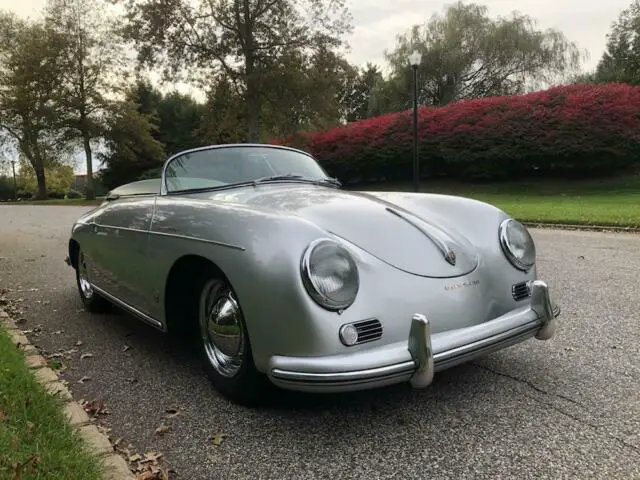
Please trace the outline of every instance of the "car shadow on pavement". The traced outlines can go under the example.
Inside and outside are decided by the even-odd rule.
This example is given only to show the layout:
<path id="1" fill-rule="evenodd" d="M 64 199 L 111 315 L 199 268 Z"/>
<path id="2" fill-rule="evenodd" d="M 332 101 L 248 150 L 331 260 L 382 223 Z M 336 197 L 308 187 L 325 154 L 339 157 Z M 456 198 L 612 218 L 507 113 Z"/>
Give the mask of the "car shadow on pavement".
<path id="1" fill-rule="evenodd" d="M 478 368 L 469 362 L 438 373 L 431 385 L 424 389 L 415 390 L 407 383 L 399 384 L 367 390 L 338 393 L 311 393 L 286 390 L 271 385 L 261 402 L 253 407 L 236 407 L 274 413 L 281 412 L 315 412 L 347 409 L 352 408 L 359 411 L 369 409 L 373 414 L 378 404 L 396 404 L 400 409 L 412 402 L 428 403 L 436 400 L 441 396 L 456 395 L 460 388 L 469 388 L 478 372 Z M 116 328 L 126 330 L 124 334 L 140 355 L 149 355 L 149 363 L 169 362 L 184 375 L 198 377 L 211 393 L 213 398 L 235 405 L 217 392 L 206 376 L 203 368 L 192 344 L 185 337 L 172 337 L 149 326 L 132 317 L 124 311 L 117 310 L 109 321 L 109 328 Z"/>

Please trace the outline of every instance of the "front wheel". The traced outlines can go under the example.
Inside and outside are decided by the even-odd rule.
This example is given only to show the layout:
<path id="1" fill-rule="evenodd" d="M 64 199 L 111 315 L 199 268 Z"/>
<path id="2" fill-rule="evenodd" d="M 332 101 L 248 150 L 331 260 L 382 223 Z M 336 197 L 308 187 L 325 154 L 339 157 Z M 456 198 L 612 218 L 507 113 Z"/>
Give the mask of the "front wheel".
<path id="1" fill-rule="evenodd" d="M 92 313 L 105 313 L 111 310 L 111 304 L 104 298 L 95 292 L 91 283 L 90 282 L 88 274 L 87 261 L 82 250 L 78 251 L 78 259 L 76 269 L 76 278 L 78 290 L 85 309 Z"/>
<path id="2" fill-rule="evenodd" d="M 216 276 L 206 276 L 200 284 L 198 308 L 198 338 L 205 369 L 208 376 L 218 391 L 235 402 L 246 405 L 256 404 L 261 399 L 267 380 L 255 367 L 248 333 L 239 302 L 229 284 Z"/>

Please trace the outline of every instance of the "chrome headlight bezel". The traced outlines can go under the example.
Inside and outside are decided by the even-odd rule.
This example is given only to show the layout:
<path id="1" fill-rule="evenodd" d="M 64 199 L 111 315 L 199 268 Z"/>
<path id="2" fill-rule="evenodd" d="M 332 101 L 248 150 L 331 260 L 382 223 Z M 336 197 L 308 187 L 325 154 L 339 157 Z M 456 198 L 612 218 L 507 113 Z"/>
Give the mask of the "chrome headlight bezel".
<path id="1" fill-rule="evenodd" d="M 345 246 L 338 242 L 327 238 L 322 238 L 313 241 L 308 245 L 303 254 L 301 261 L 301 271 L 302 281 L 308 294 L 320 306 L 331 311 L 339 311 L 344 310 L 351 306 L 356 299 L 359 288 L 359 273 L 357 265 L 353 257 Z M 332 297 L 321 289 L 321 288 L 314 279 L 315 275 L 314 273 L 313 256 L 320 248 L 328 248 L 334 248 L 334 254 L 339 256 L 348 262 L 351 275 L 351 279 L 355 284 L 351 286 L 352 292 L 347 297 L 340 300 Z"/>
<path id="2" fill-rule="evenodd" d="M 516 268 L 524 272 L 528 272 L 535 264 L 536 260 L 536 251 L 534 242 L 526 227 L 521 223 L 512 218 L 508 218 L 501 223 L 499 229 L 499 238 L 501 247 L 503 252 L 511 264 Z M 532 260 L 530 261 L 526 261 L 515 253 L 512 241 L 508 232 L 514 228 L 520 229 L 525 235 L 527 244 L 526 250 L 531 254 Z"/>

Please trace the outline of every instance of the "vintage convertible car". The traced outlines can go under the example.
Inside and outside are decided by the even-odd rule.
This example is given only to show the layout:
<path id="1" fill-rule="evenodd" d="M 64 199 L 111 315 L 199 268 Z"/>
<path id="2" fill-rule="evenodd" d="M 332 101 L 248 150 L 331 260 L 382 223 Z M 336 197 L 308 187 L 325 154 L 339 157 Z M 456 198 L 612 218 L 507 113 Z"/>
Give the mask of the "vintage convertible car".
<path id="1" fill-rule="evenodd" d="M 192 331 L 213 386 L 229 398 L 245 404 L 260 400 L 265 385 L 312 392 L 330 392 L 372 388 L 408 380 L 415 388 L 429 385 L 437 371 L 532 338 L 549 339 L 554 335 L 559 308 L 551 302 L 546 282 L 537 279 L 534 242 L 523 225 L 491 205 L 461 197 L 431 194 L 346 191 L 306 152 L 274 145 L 241 144 L 213 146 L 183 151 L 166 160 L 160 179 L 137 181 L 112 190 L 101 206 L 83 215 L 72 228 L 67 261 L 75 270 L 80 297 L 87 309 L 97 313 L 114 303 L 161 331 Z"/>

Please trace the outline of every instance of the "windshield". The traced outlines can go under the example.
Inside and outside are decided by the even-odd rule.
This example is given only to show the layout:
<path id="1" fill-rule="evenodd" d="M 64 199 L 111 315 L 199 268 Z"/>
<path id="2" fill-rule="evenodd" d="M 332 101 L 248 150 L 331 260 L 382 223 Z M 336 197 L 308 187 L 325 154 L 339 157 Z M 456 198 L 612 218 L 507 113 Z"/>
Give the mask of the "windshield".
<path id="1" fill-rule="evenodd" d="M 297 180 L 324 181 L 330 180 L 324 171 L 312 157 L 302 153 L 286 149 L 255 146 L 236 146 L 206 149 L 186 153 L 170 161 L 166 168 L 165 176 L 167 192 L 173 192 L 213 188 L 256 181 L 264 181 L 270 177 L 291 176 Z"/>

